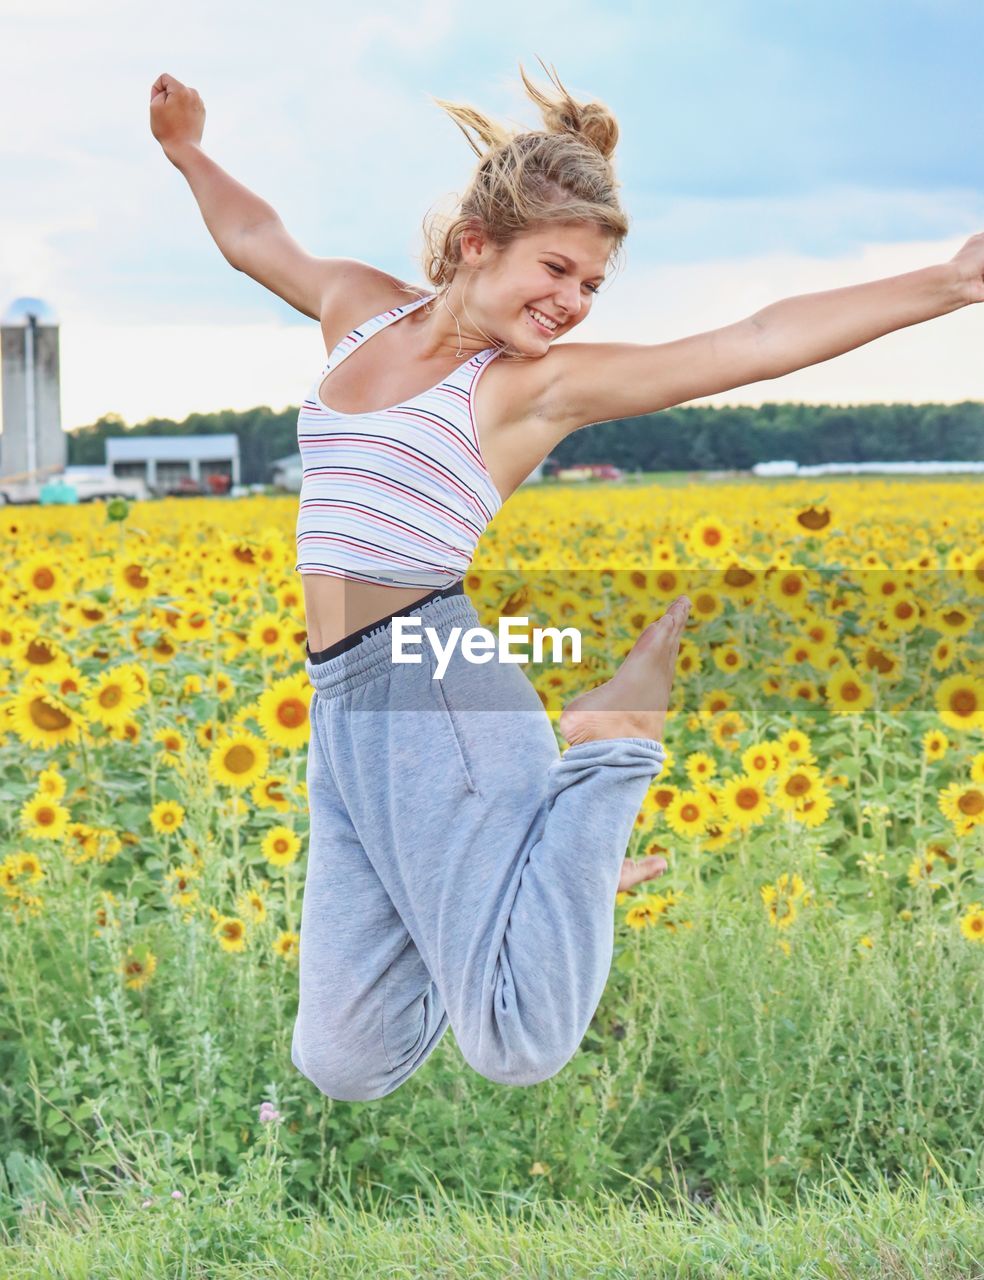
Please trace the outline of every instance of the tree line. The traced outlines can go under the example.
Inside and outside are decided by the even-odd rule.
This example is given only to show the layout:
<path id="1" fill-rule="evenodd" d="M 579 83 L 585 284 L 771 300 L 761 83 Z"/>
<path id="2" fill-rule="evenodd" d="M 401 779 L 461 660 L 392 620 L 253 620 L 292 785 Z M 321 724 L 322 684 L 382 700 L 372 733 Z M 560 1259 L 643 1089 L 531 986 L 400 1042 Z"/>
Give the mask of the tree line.
<path id="1" fill-rule="evenodd" d="M 796 403 L 766 403 L 759 407 L 686 405 L 635 418 L 614 420 L 579 429 L 559 444 L 548 461 L 566 467 L 581 463 L 611 463 L 627 471 L 746 470 L 759 462 L 786 459 L 805 465 L 829 462 L 895 461 L 984 461 L 984 402 L 966 401 L 955 404 L 871 404 L 847 407 Z M 154 418 L 130 426 L 117 414 L 107 414 L 92 424 L 69 432 L 68 464 L 102 464 L 105 460 L 104 440 L 112 436 L 130 435 L 169 436 L 233 433 L 239 437 L 242 483 L 269 483 L 273 461 L 296 452 L 297 406 L 279 412 L 260 406 L 243 412 L 230 410 L 190 415 L 182 421 Z"/>

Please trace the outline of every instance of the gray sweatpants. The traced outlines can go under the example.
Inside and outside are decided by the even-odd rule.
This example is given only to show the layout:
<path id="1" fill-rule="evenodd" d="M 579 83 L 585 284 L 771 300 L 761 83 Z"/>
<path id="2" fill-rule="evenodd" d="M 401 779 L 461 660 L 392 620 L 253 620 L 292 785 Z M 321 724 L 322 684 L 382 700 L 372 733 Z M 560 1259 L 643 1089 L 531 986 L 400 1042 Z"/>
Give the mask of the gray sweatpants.
<path id="1" fill-rule="evenodd" d="M 346 1101 L 378 1099 L 394 1091 L 422 1065 L 451 1023 L 464 1060 L 492 1082 L 529 1086 L 554 1075 L 573 1057 L 600 1001 L 611 966 L 617 885 L 635 817 L 666 753 L 656 739 L 623 738 L 583 743 L 560 752 L 550 719 L 521 665 L 491 659 L 484 666 L 468 661 L 458 647 L 442 680 L 432 678 L 438 662 L 424 637 L 418 665 L 393 663 L 391 624 L 340 655 L 305 667 L 314 687 L 307 775 L 311 831 L 299 939 L 300 997 L 291 1050 L 293 1064 L 327 1096 Z M 451 629 L 482 625 L 467 595 L 436 599 L 407 611 L 446 642 Z"/>

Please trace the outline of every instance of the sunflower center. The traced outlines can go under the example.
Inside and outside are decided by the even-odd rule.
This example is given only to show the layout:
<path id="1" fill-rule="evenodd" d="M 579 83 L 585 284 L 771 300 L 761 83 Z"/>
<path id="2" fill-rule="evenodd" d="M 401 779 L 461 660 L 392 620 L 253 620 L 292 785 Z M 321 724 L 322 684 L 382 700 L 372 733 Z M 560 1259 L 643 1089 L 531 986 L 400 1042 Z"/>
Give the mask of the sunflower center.
<path id="1" fill-rule="evenodd" d="M 60 730 L 68 727 L 71 723 L 70 719 L 62 712 L 45 701 L 43 697 L 39 697 L 32 700 L 30 706 L 30 716 L 34 725 L 43 730 Z"/>
<path id="2" fill-rule="evenodd" d="M 286 699 L 278 705 L 278 718 L 282 724 L 292 727 L 304 723 L 307 718 L 307 710 L 305 704 L 299 699 Z"/>
<path id="3" fill-rule="evenodd" d="M 957 690 L 951 699 L 950 705 L 955 714 L 964 717 L 969 717 L 975 714 L 977 707 L 977 700 L 973 690 L 966 688 Z"/>
<path id="4" fill-rule="evenodd" d="M 225 758 L 225 765 L 231 773 L 246 773 L 253 767 L 255 760 L 254 751 L 241 744 L 231 748 Z"/>

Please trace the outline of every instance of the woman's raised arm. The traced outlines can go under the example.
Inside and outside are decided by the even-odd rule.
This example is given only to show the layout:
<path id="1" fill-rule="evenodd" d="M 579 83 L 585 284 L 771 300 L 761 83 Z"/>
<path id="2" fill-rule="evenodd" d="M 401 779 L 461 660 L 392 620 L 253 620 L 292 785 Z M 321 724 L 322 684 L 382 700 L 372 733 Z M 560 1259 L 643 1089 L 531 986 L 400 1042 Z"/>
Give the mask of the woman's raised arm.
<path id="1" fill-rule="evenodd" d="M 321 319 L 331 290 L 337 290 L 352 273 L 366 268 L 350 259 L 319 258 L 310 254 L 290 236 L 275 209 L 228 174 L 202 150 L 201 144 L 206 110 L 199 93 L 164 72 L 151 87 L 150 128 L 170 161 L 182 172 L 191 187 L 209 231 L 226 260 L 304 314 L 315 319 Z"/>
<path id="2" fill-rule="evenodd" d="M 236 246 L 245 232 L 256 225 L 276 220 L 278 215 L 271 206 L 229 175 L 200 148 L 205 120 L 205 106 L 198 92 L 165 73 L 158 78 L 151 89 L 150 110 L 151 131 L 172 163 L 184 174 L 198 203 L 208 229 L 223 255 L 233 266 Z"/>

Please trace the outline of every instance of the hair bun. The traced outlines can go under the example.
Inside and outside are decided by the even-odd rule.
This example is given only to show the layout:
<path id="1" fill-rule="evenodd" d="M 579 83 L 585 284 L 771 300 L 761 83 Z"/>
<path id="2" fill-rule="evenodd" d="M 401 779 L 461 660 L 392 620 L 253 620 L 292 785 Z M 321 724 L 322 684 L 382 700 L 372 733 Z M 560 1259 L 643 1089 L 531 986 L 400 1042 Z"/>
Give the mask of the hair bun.
<path id="1" fill-rule="evenodd" d="M 618 123 L 608 107 L 597 101 L 578 103 L 560 81 L 555 68 L 549 68 L 537 58 L 560 93 L 560 99 L 549 98 L 530 81 L 520 63 L 520 73 L 527 93 L 540 108 L 546 132 L 557 134 L 567 133 L 577 137 L 592 145 L 608 160 L 613 155 L 619 136 Z"/>

